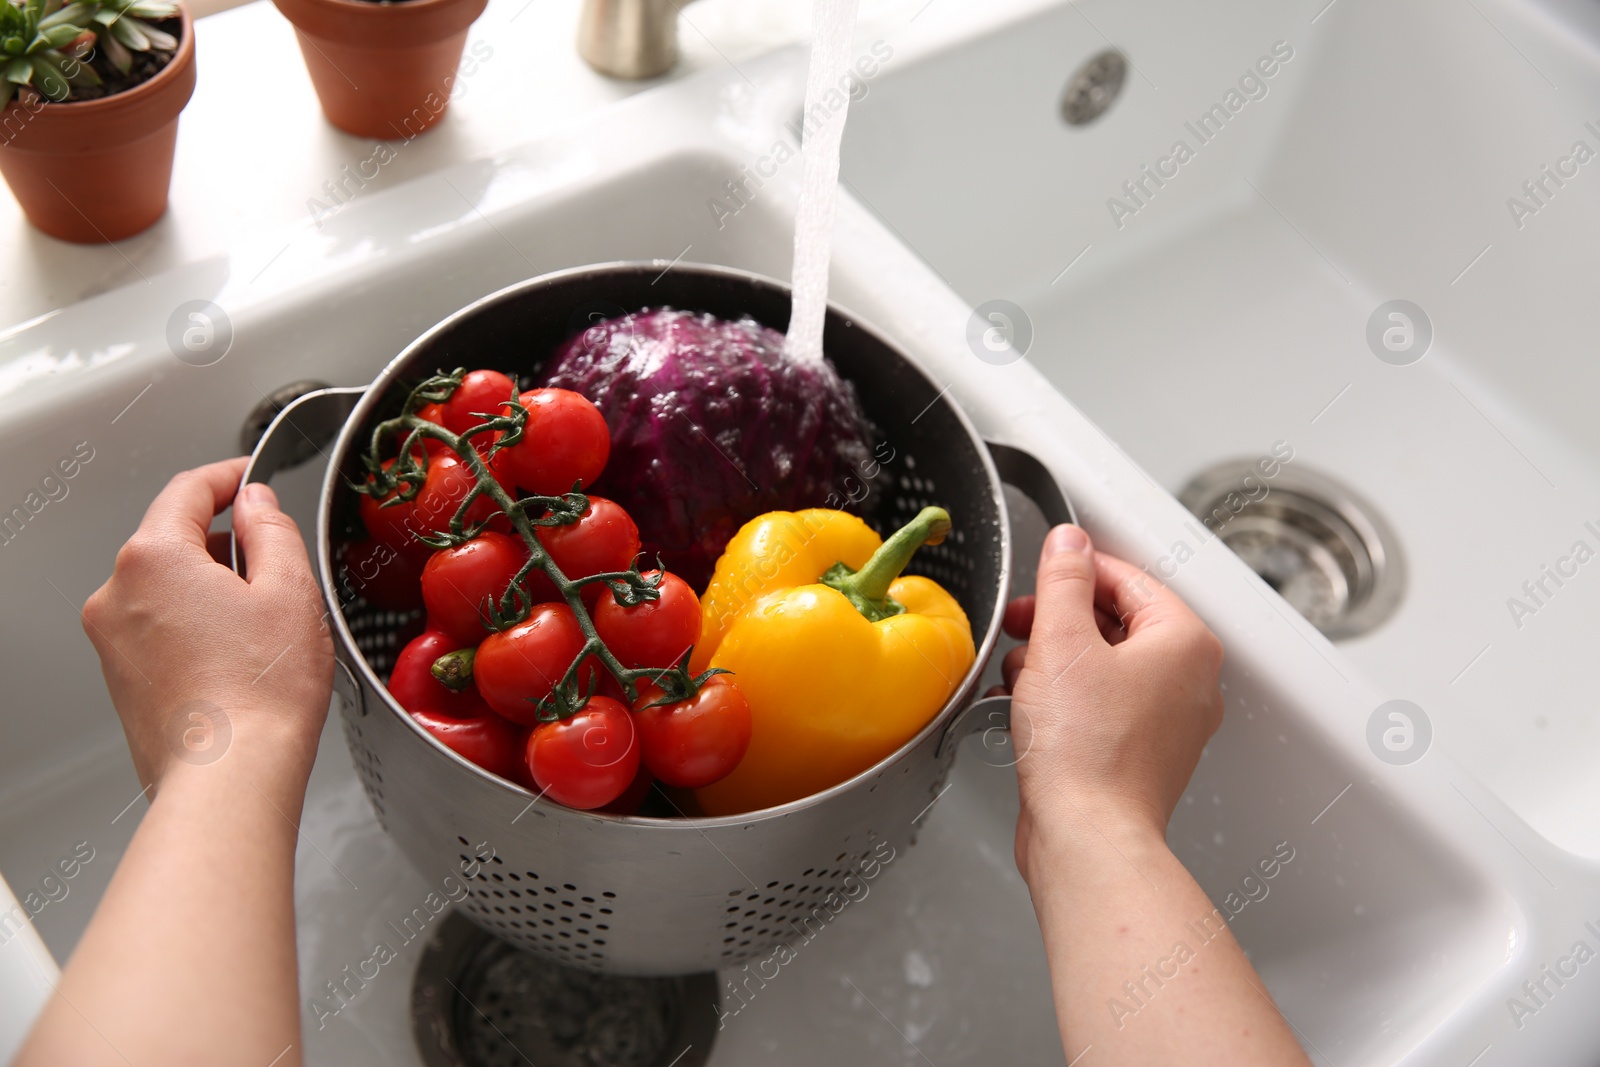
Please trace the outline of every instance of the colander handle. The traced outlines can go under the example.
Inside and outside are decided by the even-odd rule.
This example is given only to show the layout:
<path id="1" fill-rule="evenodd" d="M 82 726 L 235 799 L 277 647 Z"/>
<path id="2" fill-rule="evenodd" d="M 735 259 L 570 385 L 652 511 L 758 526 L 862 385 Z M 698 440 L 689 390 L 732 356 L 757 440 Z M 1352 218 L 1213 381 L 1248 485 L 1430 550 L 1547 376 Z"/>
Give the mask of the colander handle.
<path id="1" fill-rule="evenodd" d="M 996 765 L 1014 764 L 1016 760 L 1003 755 L 1010 747 L 1009 735 L 1011 702 L 1011 696 L 993 696 L 976 700 L 958 713 L 947 728 L 939 744 L 937 754 L 940 758 L 952 751 L 970 734 L 981 732 L 984 738 L 985 753 L 994 755 L 984 761 Z"/>
<path id="2" fill-rule="evenodd" d="M 281 471 L 301 465 L 318 455 L 326 456 L 326 449 L 337 436 L 368 386 L 320 388 L 304 393 L 287 404 L 273 419 L 254 446 L 240 486 L 254 482 L 266 482 Z M 243 573 L 238 543 L 235 538 L 232 543 L 232 566 L 237 573 Z"/>
<path id="3" fill-rule="evenodd" d="M 1001 480 L 1029 497 L 1038 507 L 1050 526 L 1077 522 L 1076 514 L 1065 494 L 1046 466 L 1036 457 L 1024 450 L 997 442 L 985 441 Z M 972 733 L 982 731 L 987 762 L 1003 765 L 1015 763 L 1009 736 L 1011 699 L 1009 695 L 981 698 L 967 706 L 951 722 L 940 741 L 938 753 L 942 757 Z"/>
<path id="4" fill-rule="evenodd" d="M 1003 483 L 1011 486 L 1030 498 L 1038 507 L 1050 526 L 1077 522 L 1075 511 L 1055 478 L 1043 462 L 1029 452 L 1013 446 L 986 440 L 985 444 Z"/>

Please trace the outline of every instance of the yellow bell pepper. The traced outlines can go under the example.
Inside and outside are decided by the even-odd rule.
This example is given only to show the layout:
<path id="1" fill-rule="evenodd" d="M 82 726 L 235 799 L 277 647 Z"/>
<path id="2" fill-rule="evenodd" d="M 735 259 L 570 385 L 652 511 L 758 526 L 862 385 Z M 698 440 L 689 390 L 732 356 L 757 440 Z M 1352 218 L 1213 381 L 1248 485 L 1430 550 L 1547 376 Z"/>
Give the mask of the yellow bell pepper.
<path id="1" fill-rule="evenodd" d="M 944 509 L 927 508 L 885 543 L 855 515 L 823 509 L 769 513 L 747 523 L 730 542 L 702 599 L 702 632 L 694 669 L 714 667 L 732 671 L 752 710 L 752 738 L 744 759 L 728 777 L 695 793 L 707 815 L 744 813 L 800 799 L 847 780 L 894 752 L 929 722 L 959 686 L 976 657 L 969 621 L 954 598 L 927 577 L 898 575 L 920 545 L 939 543 L 951 527 Z"/>

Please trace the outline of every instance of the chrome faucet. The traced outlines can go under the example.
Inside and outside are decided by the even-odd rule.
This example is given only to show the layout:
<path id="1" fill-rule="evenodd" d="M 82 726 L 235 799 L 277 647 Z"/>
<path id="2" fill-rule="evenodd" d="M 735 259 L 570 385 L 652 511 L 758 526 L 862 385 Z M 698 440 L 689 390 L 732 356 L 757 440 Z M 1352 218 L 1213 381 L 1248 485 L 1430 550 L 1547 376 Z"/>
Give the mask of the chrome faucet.
<path id="1" fill-rule="evenodd" d="M 578 49 L 581 56 L 593 69 L 608 76 L 625 79 L 646 79 L 668 72 L 678 59 L 677 20 L 682 4 L 675 0 L 584 0 L 579 26 Z"/>

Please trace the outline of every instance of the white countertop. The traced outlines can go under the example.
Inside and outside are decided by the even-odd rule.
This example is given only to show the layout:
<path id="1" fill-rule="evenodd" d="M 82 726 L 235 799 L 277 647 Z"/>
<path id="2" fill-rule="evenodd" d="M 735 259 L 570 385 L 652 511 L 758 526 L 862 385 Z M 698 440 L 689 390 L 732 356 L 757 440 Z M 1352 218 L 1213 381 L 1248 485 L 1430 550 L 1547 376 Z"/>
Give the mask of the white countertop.
<path id="1" fill-rule="evenodd" d="M 149 231 L 112 246 L 78 246 L 47 237 L 27 223 L 12 196 L 0 195 L 0 274 L 11 281 L 0 293 L 0 323 L 9 326 L 168 268 L 219 254 L 243 240 L 305 220 L 311 198 L 328 199 L 322 185 L 372 157 L 377 143 L 342 133 L 324 120 L 290 25 L 270 2 L 258 1 L 196 21 L 198 88 L 182 116 L 168 214 Z M 415 141 L 404 144 L 362 192 L 383 188 L 463 160 L 485 156 L 536 136 L 654 83 L 612 81 L 589 70 L 575 52 L 577 0 L 493 0 L 471 32 L 468 45 L 489 58 L 462 80 L 447 120 Z M 762 0 L 709 0 L 690 16 L 702 27 L 715 19 L 722 47 L 733 61 L 783 40 L 752 27 L 770 25 L 793 38 L 794 28 L 782 26 L 783 5 Z M 705 39 L 685 25 L 677 77 L 722 60 Z M 771 19 L 753 19 L 755 9 L 772 12 Z"/>
<path id="2" fill-rule="evenodd" d="M 242 245 L 272 245 L 272 235 L 312 217 L 312 200 L 331 203 L 323 185 L 377 157 L 378 143 L 343 133 L 324 121 L 289 23 L 265 0 L 197 20 L 198 86 L 181 119 L 169 213 L 147 232 L 112 246 L 78 246 L 47 237 L 27 223 L 10 194 L 0 195 L 0 276 L 10 280 L 0 291 L 0 339 L 14 326 L 104 291 L 144 280 L 160 271 L 212 257 Z M 633 83 L 605 78 L 584 65 L 574 47 L 580 0 L 493 0 L 474 26 L 450 115 L 438 127 L 412 142 L 389 142 L 394 155 L 356 195 L 363 195 L 466 160 L 490 156 L 576 121 L 623 97 L 709 68 L 737 66 L 755 56 L 809 37 L 809 4 L 802 0 L 703 0 L 688 7 L 680 23 L 680 63 L 665 78 Z M 957 0 L 863 0 L 859 37 L 882 32 L 925 39 L 968 30 L 975 21 L 994 22 L 1013 11 L 1038 5 L 1025 0 L 965 6 Z"/>

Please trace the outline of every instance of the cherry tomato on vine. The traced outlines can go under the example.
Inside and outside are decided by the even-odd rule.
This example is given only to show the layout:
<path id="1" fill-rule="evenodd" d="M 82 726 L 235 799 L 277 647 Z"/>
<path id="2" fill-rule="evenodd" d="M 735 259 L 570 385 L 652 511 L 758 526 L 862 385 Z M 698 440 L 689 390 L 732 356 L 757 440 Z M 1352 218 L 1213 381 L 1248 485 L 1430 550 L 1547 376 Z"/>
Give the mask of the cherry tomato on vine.
<path id="1" fill-rule="evenodd" d="M 516 393 L 516 385 L 510 377 L 498 371 L 480 369 L 468 372 L 448 400 L 442 404 L 443 425 L 453 432 L 459 434 L 486 421 L 478 413 L 500 414 L 507 410 L 501 406 L 512 401 Z M 489 433 L 472 438 L 475 446 L 487 447 Z"/>
<path id="2" fill-rule="evenodd" d="M 547 697 L 585 646 L 585 636 L 570 608 L 564 604 L 547 603 L 536 605 L 526 620 L 504 631 L 487 635 L 479 645 L 472 668 L 476 685 L 490 707 L 513 722 L 531 726 L 536 720 L 536 703 Z M 585 664 L 579 685 L 589 686 L 595 666 Z"/>
<path id="3" fill-rule="evenodd" d="M 412 717 L 437 739 L 464 758 L 487 771 L 509 781 L 516 781 L 524 761 L 524 748 L 520 731 L 503 718 L 486 710 L 480 715 L 468 718 L 457 718 L 434 711 L 412 711 Z"/>
<path id="4" fill-rule="evenodd" d="M 610 455 L 610 436 L 604 418 L 594 404 L 574 391 L 546 387 L 521 393 L 520 400 L 528 414 L 521 441 L 500 453 L 500 461 L 509 479 L 521 488 L 537 495 L 555 496 L 571 491 L 576 481 L 586 486 L 600 476 Z"/>
<path id="5" fill-rule="evenodd" d="M 637 525 L 621 506 L 606 498 L 591 495 L 588 508 L 576 523 L 560 526 L 540 526 L 535 528 L 535 534 L 565 576 L 574 579 L 604 573 L 627 570 L 640 550 L 640 539 Z M 533 589 L 536 599 L 556 599 L 556 589 L 541 572 L 534 577 Z M 606 589 L 603 583 L 595 583 L 583 589 L 585 604 L 596 604 Z"/>
<path id="6" fill-rule="evenodd" d="M 428 561 L 422 573 L 422 596 L 427 609 L 430 626 L 446 633 L 463 647 L 481 642 L 489 633 L 488 601 L 498 604 L 518 571 L 528 559 L 525 547 L 518 539 L 493 531 L 487 531 L 462 545 L 437 552 Z"/>
<path id="7" fill-rule="evenodd" d="M 410 532 L 416 525 L 413 517 L 416 504 L 415 499 L 384 506 L 385 502 L 394 500 L 409 482 L 403 484 L 380 499 L 363 493 L 358 502 L 358 512 L 363 525 L 372 538 L 414 558 L 424 558 L 429 550 L 413 538 Z M 382 468 L 387 471 L 395 464 L 395 458 L 382 461 Z M 373 481 L 369 476 L 368 485 Z"/>
<path id="8" fill-rule="evenodd" d="M 470 718 L 489 714 L 490 708 L 472 685 L 458 693 L 443 685 L 431 673 L 432 665 L 439 657 L 470 646 L 439 629 L 430 627 L 407 644 L 396 659 L 387 687 L 397 702 L 409 712 L 435 712 L 458 718 Z"/>
<path id="9" fill-rule="evenodd" d="M 430 458 L 426 480 L 413 503 L 410 521 L 412 529 L 428 533 L 447 530 L 451 519 L 462 502 L 477 483 L 472 472 L 453 451 Z M 494 516 L 488 528 L 504 533 L 511 531 L 509 521 L 488 496 L 480 496 L 468 509 L 464 522 L 471 524 L 480 523 Z M 491 475 L 510 493 L 514 494 L 499 472 L 497 465 L 490 464 Z"/>
<path id="10" fill-rule="evenodd" d="M 611 814 L 627 816 L 637 814 L 649 795 L 655 780 L 642 763 L 635 777 L 622 794 L 612 801 L 595 810 Z"/>
<path id="11" fill-rule="evenodd" d="M 622 607 L 610 593 L 600 596 L 592 613 L 598 635 L 624 666 L 632 668 L 667 667 L 675 665 L 688 649 L 700 639 L 701 607 L 693 588 L 675 574 L 664 573 L 658 587 L 659 599 L 628 607 Z M 647 571 L 643 576 L 650 577 L 661 572 Z"/>
<path id="12" fill-rule="evenodd" d="M 423 419 L 443 427 L 443 405 L 439 403 L 428 403 L 417 410 L 416 415 Z M 422 440 L 427 454 L 431 457 L 444 454 L 450 454 L 449 446 L 442 441 L 429 437 L 423 437 Z"/>
<path id="13" fill-rule="evenodd" d="M 411 611 L 423 606 L 420 588 L 420 580 L 424 562 L 415 551 L 403 551 L 374 538 L 365 538 L 344 543 L 341 549 L 341 563 L 338 587 L 341 599 L 359 597 L 375 607 L 393 611 Z"/>
<path id="14" fill-rule="evenodd" d="M 699 788 L 712 784 L 732 772 L 747 751 L 752 730 L 749 703 L 729 675 L 713 675 L 691 699 L 654 707 L 648 706 L 663 695 L 659 689 L 648 683 L 640 687 L 640 696 L 634 707 L 643 764 L 656 778 L 667 785 L 684 788 Z"/>
<path id="15" fill-rule="evenodd" d="M 537 787 L 552 799 L 566 806 L 585 810 L 603 807 L 621 797 L 635 780 L 640 766 L 640 753 L 633 718 L 624 705 L 607 697 L 591 697 L 583 708 L 565 720 L 540 724 L 531 732 L 527 746 L 527 761 Z"/>

